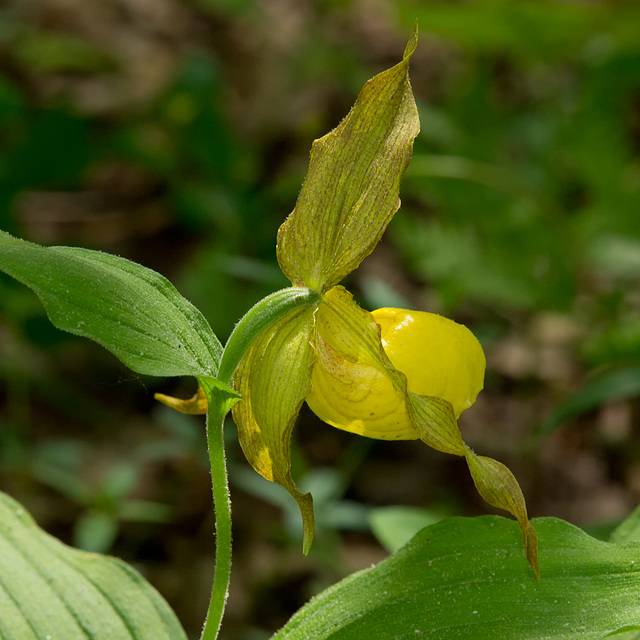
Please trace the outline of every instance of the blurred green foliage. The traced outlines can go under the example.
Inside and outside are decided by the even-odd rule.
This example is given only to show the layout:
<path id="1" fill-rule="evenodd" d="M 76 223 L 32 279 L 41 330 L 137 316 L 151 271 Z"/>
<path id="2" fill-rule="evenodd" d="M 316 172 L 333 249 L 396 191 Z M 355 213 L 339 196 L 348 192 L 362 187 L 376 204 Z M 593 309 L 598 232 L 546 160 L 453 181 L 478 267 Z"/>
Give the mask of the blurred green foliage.
<path id="1" fill-rule="evenodd" d="M 640 89 L 640 52 L 638 41 L 639 8 L 618 3 L 480 2 L 471 4 L 403 2 L 400 12 L 407 20 L 414 15 L 436 37 L 458 42 L 471 54 L 463 55 L 447 92 L 423 110 L 423 146 L 416 151 L 406 191 L 440 214 L 427 221 L 403 216 L 395 227 L 397 241 L 418 273 L 440 284 L 438 292 L 448 310 L 469 299 L 510 310 L 553 310 L 572 313 L 586 326 L 612 330 L 629 326 L 638 307 L 629 309 L 629 285 L 637 284 L 638 271 L 633 267 L 640 255 L 640 168 L 638 164 L 638 97 Z M 430 119 L 440 124 L 434 133 L 428 129 Z M 585 293 L 592 308 L 583 309 Z"/>
<path id="2" fill-rule="evenodd" d="M 632 1 L 477 0 L 473 2 L 398 0 L 358 1 L 211 0 L 90 3 L 49 1 L 41 3 L 11 2 L 0 8 L 0 229 L 43 243 L 80 245 L 122 255 L 162 272 L 204 313 L 222 342 L 250 305 L 286 283 L 275 261 L 275 232 L 293 206 L 306 170 L 310 143 L 340 122 L 365 79 L 397 60 L 417 17 L 421 36 L 410 74 L 423 125 L 402 191 L 403 205 L 377 251 L 351 276 L 364 306 L 402 305 L 445 313 L 467 323 L 481 339 L 490 359 L 486 390 L 468 428 L 475 448 L 518 459 L 537 434 L 530 460 L 522 464 L 523 488 L 535 513 L 577 519 L 622 518 L 593 504 L 596 481 L 630 507 L 640 499 L 639 372 L 640 362 L 640 5 Z M 211 544 L 199 527 L 208 505 L 207 473 L 197 453 L 205 444 L 196 419 L 168 427 L 165 413 L 152 411 L 151 394 L 162 382 L 130 377 L 106 353 L 52 329 L 33 293 L 0 276 L 0 481 L 58 534 L 86 546 L 131 555 L 151 547 L 153 559 L 181 553 L 179 528 Z M 299 472 L 324 498 L 326 545 L 316 561 L 335 568 L 339 532 L 363 526 L 367 509 L 343 510 L 355 501 L 384 505 L 406 488 L 404 502 L 423 507 L 449 500 L 456 510 L 474 507 L 438 486 L 422 489 L 444 469 L 455 478 L 457 469 L 406 448 L 371 447 L 372 461 L 341 472 L 339 453 L 348 441 L 342 433 L 329 436 L 309 418 L 302 423 Z M 160 550 L 146 528 L 150 520 L 164 521 L 174 537 Z M 286 517 L 280 534 L 253 532 L 256 540 L 298 545 Z M 193 606 L 167 578 L 167 593 L 183 619 Z M 279 608 L 266 600 L 248 615 L 247 624 Z M 242 470 L 236 478 L 240 492 L 261 492 Z M 187 397 L 194 391 L 186 382 L 170 389 Z M 312 472 L 311 465 L 339 467 L 337 473 Z M 566 468 L 583 464 L 585 470 L 577 480 Z M 264 623 L 276 628 L 287 612 Z M 131 531 L 131 513 L 143 523 Z M 556 487 L 567 482 L 565 502 Z M 128 547 L 121 531 L 135 538 Z M 91 466 L 100 457 L 100 474 Z"/>

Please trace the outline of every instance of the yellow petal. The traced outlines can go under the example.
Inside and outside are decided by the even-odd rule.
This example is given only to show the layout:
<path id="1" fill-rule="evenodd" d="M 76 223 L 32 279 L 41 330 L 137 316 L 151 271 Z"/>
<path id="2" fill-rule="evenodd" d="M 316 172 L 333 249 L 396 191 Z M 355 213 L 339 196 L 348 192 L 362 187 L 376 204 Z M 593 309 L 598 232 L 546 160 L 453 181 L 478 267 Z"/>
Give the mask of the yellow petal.
<path id="1" fill-rule="evenodd" d="M 303 494 L 295 487 L 290 470 L 290 440 L 296 417 L 309 389 L 311 370 L 314 354 L 310 342 L 313 326 L 313 307 L 301 307 L 289 313 L 266 329 L 252 344 L 236 370 L 234 380 L 234 387 L 243 397 L 232 409 L 241 446 L 247 459 L 254 469 L 264 477 L 285 487 L 298 502 L 303 519 L 305 554 L 310 547 L 313 536 L 314 524 L 311 494 Z"/>
<path id="2" fill-rule="evenodd" d="M 381 328 L 382 345 L 392 364 L 407 377 L 408 390 L 419 395 L 435 397 L 448 401 L 453 406 L 455 417 L 474 403 L 478 394 L 482 388 L 486 363 L 483 351 L 478 341 L 468 328 L 442 316 L 430 313 L 389 308 L 384 308 L 372 312 L 372 316 Z"/>
<path id="3" fill-rule="evenodd" d="M 207 401 L 206 396 L 201 386 L 199 384 L 196 394 L 188 400 L 184 400 L 158 393 L 154 394 L 154 398 L 163 404 L 182 413 L 193 415 L 199 415 L 206 414 L 207 410 Z"/>

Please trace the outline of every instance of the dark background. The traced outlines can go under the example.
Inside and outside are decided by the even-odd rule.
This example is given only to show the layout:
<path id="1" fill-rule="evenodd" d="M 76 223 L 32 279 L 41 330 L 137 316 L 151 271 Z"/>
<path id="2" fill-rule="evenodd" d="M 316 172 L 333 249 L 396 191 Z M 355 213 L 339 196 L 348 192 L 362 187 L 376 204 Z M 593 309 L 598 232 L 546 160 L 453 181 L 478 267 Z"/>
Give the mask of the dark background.
<path id="1" fill-rule="evenodd" d="M 77 245 L 116 253 L 160 271 L 203 311 L 223 343 L 240 316 L 261 297 L 287 284 L 275 261 L 275 234 L 293 205 L 306 171 L 311 142 L 341 121 L 367 78 L 398 61 L 417 17 L 421 40 L 410 71 L 423 125 L 402 190 L 403 205 L 378 248 L 346 282 L 364 307 L 398 306 L 440 312 L 468 325 L 483 343 L 489 362 L 484 393 L 460 421 L 465 440 L 478 452 L 504 461 L 519 478 L 532 516 L 560 516 L 602 537 L 638 504 L 640 486 L 640 3 L 616 1 L 569 2 L 482 0 L 467 2 L 256 0 L 25 0 L 0 4 L 0 228 L 38 243 Z M 169 601 L 189 633 L 196 638 L 206 610 L 213 569 L 213 522 L 203 420 L 179 415 L 154 403 L 153 391 L 189 397 L 196 389 L 193 380 L 160 380 L 133 375 L 100 347 L 54 330 L 31 291 L 3 276 L 0 280 L 0 487 L 22 502 L 44 528 L 66 542 L 120 556 L 141 570 Z M 475 493 L 464 461 L 431 451 L 418 442 L 374 442 L 331 429 L 304 410 L 294 436 L 294 471 L 299 484 L 314 491 L 319 531 L 311 555 L 302 556 L 297 506 L 285 492 L 261 479 L 242 461 L 232 423 L 227 430 L 235 531 L 234 573 L 223 638 L 265 639 L 316 591 L 386 556 L 369 527 L 369 510 L 386 505 L 413 505 L 441 515 L 477 515 L 492 511 Z"/>

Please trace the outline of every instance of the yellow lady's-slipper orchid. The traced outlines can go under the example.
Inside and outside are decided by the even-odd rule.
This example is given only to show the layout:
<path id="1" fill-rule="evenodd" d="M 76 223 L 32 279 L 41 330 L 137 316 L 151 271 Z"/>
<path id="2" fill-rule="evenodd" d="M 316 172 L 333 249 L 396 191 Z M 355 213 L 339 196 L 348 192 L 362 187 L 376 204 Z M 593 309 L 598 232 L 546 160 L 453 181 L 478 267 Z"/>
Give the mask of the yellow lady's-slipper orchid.
<path id="1" fill-rule="evenodd" d="M 253 340 L 235 369 L 233 387 L 242 398 L 232 408 L 242 449 L 251 465 L 264 477 L 285 487 L 297 501 L 303 517 L 305 553 L 310 548 L 314 529 L 312 498 L 297 489 L 290 473 L 290 438 L 299 411 L 305 400 L 317 415 L 333 426 L 365 436 L 382 439 L 419 439 L 437 450 L 464 457 L 480 495 L 491 504 L 515 515 L 523 532 L 527 557 L 537 574 L 537 542 L 520 488 L 512 473 L 498 461 L 476 455 L 463 441 L 455 419 L 472 404 L 483 385 L 485 361 L 481 347 L 469 329 L 437 315 L 386 308 L 370 313 L 360 308 L 347 290 L 337 284 L 373 250 L 399 206 L 399 182 L 411 158 L 413 140 L 419 132 L 419 119 L 408 76 L 408 66 L 418 40 L 415 31 L 399 64 L 368 81 L 349 114 L 336 129 L 313 143 L 308 174 L 293 211 L 278 231 L 277 256 L 282 269 L 294 286 L 284 295 L 295 298 L 301 290 L 310 293 L 301 305 L 276 315 Z M 198 395 L 181 408 L 196 413 L 202 405 Z"/>

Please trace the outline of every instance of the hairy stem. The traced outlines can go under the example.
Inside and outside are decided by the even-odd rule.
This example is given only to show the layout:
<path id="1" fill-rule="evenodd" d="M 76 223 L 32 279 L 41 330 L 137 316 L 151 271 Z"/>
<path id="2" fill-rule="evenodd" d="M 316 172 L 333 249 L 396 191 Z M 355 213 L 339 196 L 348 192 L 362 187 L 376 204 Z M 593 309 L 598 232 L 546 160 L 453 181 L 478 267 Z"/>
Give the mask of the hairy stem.
<path id="1" fill-rule="evenodd" d="M 215 640 L 218 635 L 228 595 L 231 567 L 231 546 L 232 542 L 231 521 L 231 507 L 224 447 L 224 420 L 235 399 L 219 389 L 209 387 L 208 392 L 207 428 L 206 427 L 215 511 L 216 534 L 215 572 L 209 609 L 200 640 Z"/>
<path id="2" fill-rule="evenodd" d="M 297 307 L 317 303 L 319 299 L 319 293 L 306 289 L 292 287 L 272 294 L 254 306 L 239 322 L 227 343 L 221 362 L 217 380 L 206 378 L 198 378 L 207 398 L 207 437 L 211 471 L 216 527 L 216 537 L 215 572 L 210 604 L 200 640 L 215 640 L 218 635 L 228 595 L 231 569 L 231 547 L 232 543 L 231 520 L 231 507 L 224 447 L 224 423 L 227 413 L 239 398 L 231 386 L 233 374 L 244 354 L 258 336 L 273 323 Z"/>

